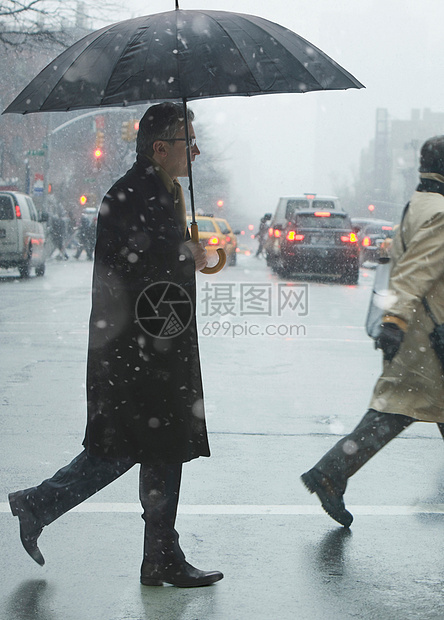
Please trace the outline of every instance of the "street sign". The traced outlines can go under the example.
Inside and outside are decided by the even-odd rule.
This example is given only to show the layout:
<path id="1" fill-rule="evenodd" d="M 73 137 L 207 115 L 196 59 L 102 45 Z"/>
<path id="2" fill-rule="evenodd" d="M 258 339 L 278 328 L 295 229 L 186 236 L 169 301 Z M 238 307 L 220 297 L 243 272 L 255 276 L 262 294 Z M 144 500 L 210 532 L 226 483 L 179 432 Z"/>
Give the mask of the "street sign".
<path id="1" fill-rule="evenodd" d="M 41 149 L 37 149 L 39 150 L 28 150 L 27 155 L 30 156 L 44 156 L 45 154 L 45 150 Z"/>
<path id="2" fill-rule="evenodd" d="M 39 173 L 35 173 L 37 174 L 34 174 L 34 178 L 33 193 L 36 194 L 43 194 L 44 188 L 44 178 L 43 174 Z"/>

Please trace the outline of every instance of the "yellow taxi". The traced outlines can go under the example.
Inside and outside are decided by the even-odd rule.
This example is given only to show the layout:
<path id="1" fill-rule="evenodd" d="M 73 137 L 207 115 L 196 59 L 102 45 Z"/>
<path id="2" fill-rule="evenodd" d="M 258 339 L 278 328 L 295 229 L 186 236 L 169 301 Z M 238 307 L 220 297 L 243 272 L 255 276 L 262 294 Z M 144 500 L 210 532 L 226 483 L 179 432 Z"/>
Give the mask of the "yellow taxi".
<path id="1" fill-rule="evenodd" d="M 206 249 L 210 265 L 214 262 L 213 258 L 216 254 L 217 248 L 223 248 L 227 256 L 227 265 L 232 266 L 236 265 L 237 253 L 237 235 L 239 231 L 233 231 L 230 225 L 226 219 L 215 217 L 212 215 L 196 215 L 196 222 L 198 225 L 199 235 L 199 239 Z M 187 214 L 187 223 L 189 228 L 191 223 L 191 216 Z"/>

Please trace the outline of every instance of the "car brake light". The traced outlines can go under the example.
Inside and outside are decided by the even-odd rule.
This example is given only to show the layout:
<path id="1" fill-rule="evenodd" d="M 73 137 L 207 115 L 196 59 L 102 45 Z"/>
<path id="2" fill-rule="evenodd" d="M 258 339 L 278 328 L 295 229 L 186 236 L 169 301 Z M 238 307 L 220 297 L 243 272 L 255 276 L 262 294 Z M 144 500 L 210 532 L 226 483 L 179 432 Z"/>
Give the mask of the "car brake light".
<path id="1" fill-rule="evenodd" d="M 16 219 L 21 219 L 21 212 L 20 207 L 17 203 L 15 206 Z"/>
<path id="2" fill-rule="evenodd" d="M 214 236 L 208 240 L 208 245 L 217 245 L 219 244 L 219 240 L 218 237 Z"/>
<path id="3" fill-rule="evenodd" d="M 225 238 L 225 242 L 228 243 L 232 242 L 231 241 L 230 235 L 229 237 L 228 234 Z"/>
<path id="4" fill-rule="evenodd" d="M 274 236 L 277 238 L 281 236 L 281 230 L 277 229 L 275 229 L 274 232 Z"/>
<path id="5" fill-rule="evenodd" d="M 362 245 L 362 246 L 367 247 L 371 245 L 371 242 L 369 237 L 367 236 L 363 238 Z"/>
<path id="6" fill-rule="evenodd" d="M 316 217 L 330 217 L 331 215 L 331 213 L 329 212 L 322 211 L 313 212 Z"/>
<path id="7" fill-rule="evenodd" d="M 392 230 L 394 229 L 390 226 L 382 226 L 382 230 Z"/>
<path id="8" fill-rule="evenodd" d="M 268 234 L 271 238 L 272 236 L 273 238 L 274 232 L 273 228 L 270 227 L 268 231 Z"/>
<path id="9" fill-rule="evenodd" d="M 345 235 L 341 236 L 341 240 L 342 242 L 351 243 L 356 243 L 357 241 L 357 237 L 355 233 L 350 233 L 349 235 Z"/>
<path id="10" fill-rule="evenodd" d="M 290 230 L 287 235 L 286 238 L 288 241 L 301 241 L 304 239 L 304 235 L 302 234 L 296 234 L 296 231 L 292 230 Z"/>

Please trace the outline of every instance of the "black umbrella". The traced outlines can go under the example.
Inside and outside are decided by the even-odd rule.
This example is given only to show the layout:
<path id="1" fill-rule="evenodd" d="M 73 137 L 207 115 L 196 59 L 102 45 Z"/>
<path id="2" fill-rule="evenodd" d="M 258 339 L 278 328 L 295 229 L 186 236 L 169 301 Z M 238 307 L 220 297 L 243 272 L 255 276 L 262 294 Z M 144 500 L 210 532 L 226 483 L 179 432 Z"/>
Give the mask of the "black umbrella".
<path id="1" fill-rule="evenodd" d="M 179 10 L 176 0 L 176 10 L 132 19 L 117 23 L 89 34 L 66 50 L 41 71 L 4 111 L 24 114 L 47 111 L 62 111 L 109 106 L 125 106 L 168 99 L 182 100 L 185 114 L 187 101 L 209 97 L 269 94 L 267 93 L 300 93 L 317 90 L 333 90 L 364 87 L 359 81 L 319 49 L 295 33 L 277 24 L 255 16 L 221 11 L 191 10 Z M 187 148 L 192 218 L 192 236 L 197 234 L 189 148 Z"/>

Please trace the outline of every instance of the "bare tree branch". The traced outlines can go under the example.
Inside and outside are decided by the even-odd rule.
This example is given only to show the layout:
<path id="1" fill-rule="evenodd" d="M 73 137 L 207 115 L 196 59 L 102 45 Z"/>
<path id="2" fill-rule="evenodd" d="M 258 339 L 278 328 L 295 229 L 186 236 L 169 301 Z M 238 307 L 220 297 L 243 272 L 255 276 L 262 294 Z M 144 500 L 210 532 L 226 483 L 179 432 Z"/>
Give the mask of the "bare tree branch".
<path id="1" fill-rule="evenodd" d="M 0 17 L 7 16 L 14 16 L 24 12 L 31 11 L 41 12 L 46 14 L 45 8 L 38 8 L 37 4 L 38 5 L 42 5 L 42 0 L 32 0 L 28 2 L 22 2 L 11 0 L 6 0 L 0 3 Z"/>
<path id="2" fill-rule="evenodd" d="M 55 44 L 65 46 L 73 42 L 73 29 L 77 31 L 74 38 L 77 38 L 90 30 L 90 20 L 109 13 L 116 8 L 116 0 L 95 0 L 91 15 L 87 15 L 85 3 L 79 0 L 0 0 L 0 45 L 14 48 L 29 45 Z M 88 8 L 92 7 L 88 3 Z"/>

